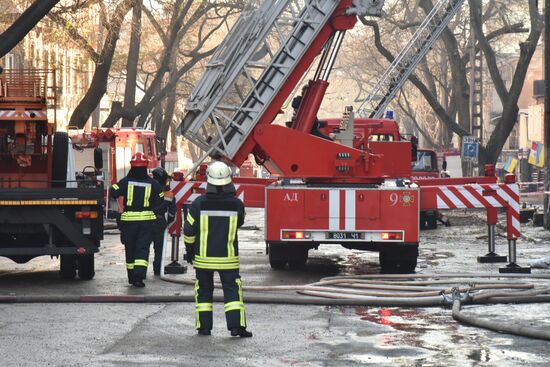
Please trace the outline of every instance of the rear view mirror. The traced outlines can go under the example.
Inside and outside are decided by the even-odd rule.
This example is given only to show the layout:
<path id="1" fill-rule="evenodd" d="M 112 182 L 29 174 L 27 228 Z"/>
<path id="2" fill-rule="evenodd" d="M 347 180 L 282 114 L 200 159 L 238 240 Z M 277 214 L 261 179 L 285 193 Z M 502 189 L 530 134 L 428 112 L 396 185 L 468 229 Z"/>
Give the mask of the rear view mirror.
<path id="1" fill-rule="evenodd" d="M 102 149 L 98 147 L 94 149 L 94 166 L 96 170 L 101 170 L 103 167 L 103 158 Z"/>

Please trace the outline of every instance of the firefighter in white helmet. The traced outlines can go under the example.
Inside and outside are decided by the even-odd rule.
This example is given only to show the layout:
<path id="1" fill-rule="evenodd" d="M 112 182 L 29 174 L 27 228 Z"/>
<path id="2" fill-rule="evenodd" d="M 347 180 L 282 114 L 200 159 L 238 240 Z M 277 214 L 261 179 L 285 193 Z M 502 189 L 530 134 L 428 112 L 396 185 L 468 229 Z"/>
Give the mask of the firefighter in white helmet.
<path id="1" fill-rule="evenodd" d="M 186 247 L 186 257 L 188 262 L 193 263 L 196 271 L 196 329 L 200 335 L 210 335 L 213 324 L 212 312 L 213 308 L 214 272 L 218 272 L 222 283 L 224 295 L 224 304 L 227 326 L 232 336 L 251 337 L 252 333 L 246 330 L 245 308 L 243 300 L 241 279 L 239 273 L 239 254 L 237 230 L 243 224 L 245 215 L 243 202 L 236 195 L 236 191 L 231 178 L 232 170 L 224 163 L 216 160 L 207 167 L 207 190 L 205 194 L 197 198 L 191 205 L 187 213 L 184 225 L 184 239 Z"/>

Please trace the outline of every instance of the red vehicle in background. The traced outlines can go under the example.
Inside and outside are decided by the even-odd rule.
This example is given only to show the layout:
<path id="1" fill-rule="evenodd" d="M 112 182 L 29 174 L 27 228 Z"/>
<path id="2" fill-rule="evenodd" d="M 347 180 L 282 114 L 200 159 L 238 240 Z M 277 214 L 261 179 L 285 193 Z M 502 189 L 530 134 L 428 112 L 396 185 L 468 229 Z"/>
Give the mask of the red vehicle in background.
<path id="1" fill-rule="evenodd" d="M 107 200 L 110 187 L 124 177 L 130 169 L 130 159 L 136 152 L 144 152 L 150 159 L 148 169 L 151 170 L 160 166 L 160 150 L 156 141 L 155 131 L 136 128 L 99 128 L 89 131 L 69 130 L 69 136 L 73 145 L 77 148 L 75 155 L 75 168 L 86 173 L 87 169 L 94 167 L 94 162 L 100 158 L 104 165 L 99 170 L 104 184 L 106 201 L 108 205 L 108 212 L 118 211 L 118 204 L 112 200 Z M 93 156 L 100 155 L 100 157 Z"/>

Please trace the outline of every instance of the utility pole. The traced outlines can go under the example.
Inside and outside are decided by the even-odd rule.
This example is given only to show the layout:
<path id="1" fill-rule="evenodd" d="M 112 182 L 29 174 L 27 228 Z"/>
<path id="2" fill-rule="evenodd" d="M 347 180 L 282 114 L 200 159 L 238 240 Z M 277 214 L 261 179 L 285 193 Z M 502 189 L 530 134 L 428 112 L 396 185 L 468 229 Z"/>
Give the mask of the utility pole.
<path id="1" fill-rule="evenodd" d="M 544 146 L 545 158 L 544 191 L 546 192 L 550 191 L 550 172 L 549 168 L 550 158 L 550 108 L 550 49 L 550 1 L 546 0 L 544 6 L 544 20 L 545 24 L 544 35 L 544 60 L 545 96 L 544 119 Z M 550 216 L 548 204 L 549 204 L 549 195 L 544 194 L 544 226 L 546 229 L 550 229 Z"/>

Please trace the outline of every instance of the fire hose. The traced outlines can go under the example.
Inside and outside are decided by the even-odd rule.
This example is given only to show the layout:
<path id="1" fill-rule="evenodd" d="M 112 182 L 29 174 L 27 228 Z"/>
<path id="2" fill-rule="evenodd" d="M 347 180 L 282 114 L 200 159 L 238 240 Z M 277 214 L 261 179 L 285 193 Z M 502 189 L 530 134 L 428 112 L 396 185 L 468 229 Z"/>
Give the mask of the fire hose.
<path id="1" fill-rule="evenodd" d="M 548 274 L 451 274 L 379 274 L 325 277 L 314 283 L 302 285 L 262 286 L 246 286 L 242 288 L 247 292 L 245 297 L 246 303 L 340 306 L 417 307 L 452 307 L 452 315 L 455 320 L 466 324 L 500 332 L 546 340 L 550 340 L 550 332 L 520 325 L 509 325 L 502 322 L 491 321 L 468 315 L 461 311 L 463 305 L 522 303 L 550 303 L 550 286 L 547 282 L 550 278 Z M 0 303 L 150 303 L 195 302 L 194 294 L 187 295 L 46 295 L 0 296 Z M 168 282 L 187 285 L 194 285 L 195 281 L 166 275 L 164 271 L 164 262 L 167 246 L 164 246 L 161 267 L 161 279 Z M 536 280 L 539 284 L 519 282 L 520 279 Z M 302 296 L 280 293 L 284 291 L 294 291 Z M 214 301 L 223 301 L 222 297 L 215 295 Z M 214 285 L 219 288 L 219 284 Z"/>
<path id="2" fill-rule="evenodd" d="M 261 286 L 243 286 L 243 290 L 249 292 L 295 291 L 308 297 L 286 297 L 278 295 L 272 297 L 246 296 L 247 303 L 270 303 L 330 305 L 395 306 L 415 307 L 452 306 L 452 316 L 456 321 L 498 332 L 546 340 L 550 340 L 550 332 L 520 325 L 512 325 L 482 319 L 462 312 L 460 307 L 464 304 L 513 303 L 537 303 L 550 302 L 550 284 L 535 290 L 535 284 L 484 279 L 497 278 L 507 278 L 550 279 L 550 275 L 501 274 L 497 275 L 485 273 L 481 274 L 412 274 L 340 276 L 323 278 L 317 282 L 305 285 Z M 195 282 L 191 280 L 168 277 L 164 271 L 164 260 L 166 256 L 166 230 L 161 263 L 161 279 L 168 282 L 193 286 Z M 215 283 L 215 288 L 221 288 L 220 283 Z M 469 284 L 465 286 L 460 283 Z"/>

